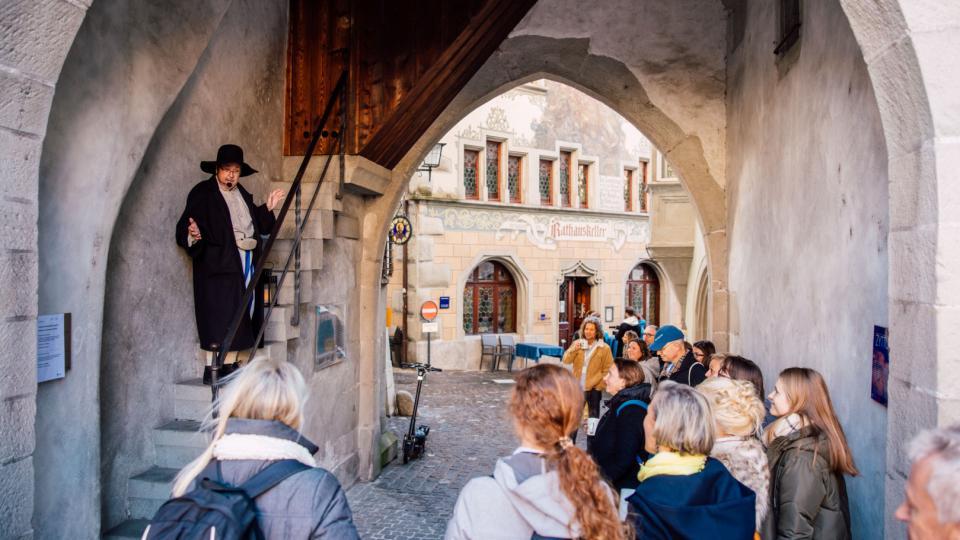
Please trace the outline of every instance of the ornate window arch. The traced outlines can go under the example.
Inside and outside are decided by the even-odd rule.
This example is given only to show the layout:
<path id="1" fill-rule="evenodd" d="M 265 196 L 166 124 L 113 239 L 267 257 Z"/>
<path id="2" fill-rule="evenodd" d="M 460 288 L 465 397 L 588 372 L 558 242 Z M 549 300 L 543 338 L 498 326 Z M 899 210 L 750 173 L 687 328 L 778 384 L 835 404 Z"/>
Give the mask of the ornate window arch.
<path id="1" fill-rule="evenodd" d="M 463 297 L 463 326 L 465 335 L 471 335 L 493 333 L 514 333 L 517 328 L 517 287 L 513 276 L 504 264 L 494 260 L 485 260 L 477 265 L 471 272 L 464 286 Z"/>

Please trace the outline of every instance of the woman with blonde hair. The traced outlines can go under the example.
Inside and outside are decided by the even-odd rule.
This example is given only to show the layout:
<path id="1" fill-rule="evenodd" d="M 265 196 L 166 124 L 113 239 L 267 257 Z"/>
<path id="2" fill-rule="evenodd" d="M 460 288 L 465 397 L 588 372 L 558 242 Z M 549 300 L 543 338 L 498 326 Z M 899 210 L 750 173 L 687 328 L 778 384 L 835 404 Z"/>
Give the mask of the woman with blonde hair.
<path id="1" fill-rule="evenodd" d="M 764 435 L 771 472 L 771 511 L 774 530 L 768 534 L 781 538 L 851 539 L 849 509 L 844 474 L 855 476 L 858 472 L 841 426 L 836 416 L 827 387 L 821 375 L 813 369 L 794 367 L 782 371 L 769 398 L 771 402 L 771 413 L 778 419 L 766 428 Z"/>
<path id="2" fill-rule="evenodd" d="M 637 540 L 656 540 L 722 538 L 728 540 L 750 540 L 755 535 L 755 494 L 735 479 L 719 461 L 709 456 L 714 443 L 716 431 L 709 403 L 705 396 L 692 387 L 671 381 L 662 381 L 650 404 L 644 421 L 645 445 L 648 452 L 654 455 L 641 466 L 636 491 L 628 499 L 636 516 Z"/>
<path id="3" fill-rule="evenodd" d="M 758 438 L 765 415 L 764 404 L 758 399 L 752 382 L 718 377 L 708 379 L 695 388 L 707 398 L 711 406 L 717 435 L 710 455 L 720 461 L 737 480 L 751 489 L 756 495 L 755 510 L 757 531 L 761 530 L 769 505 L 769 491 L 770 475 L 765 450 Z"/>
<path id="4" fill-rule="evenodd" d="M 180 472 L 174 481 L 173 497 L 181 496 L 197 486 L 201 479 L 211 479 L 223 484 L 239 486 L 278 460 L 295 460 L 311 468 L 293 474 L 255 499 L 259 526 L 266 538 L 302 539 L 327 538 L 359 538 L 352 520 L 352 514 L 341 486 L 331 473 L 318 467 L 313 456 L 319 448 L 298 432 L 304 422 L 303 408 L 306 397 L 306 384 L 300 372 L 290 363 L 258 358 L 224 380 L 225 386 L 214 408 L 219 414 L 215 419 L 210 414 L 205 422 L 206 430 L 212 431 L 212 441 L 203 453 Z"/>
<path id="5" fill-rule="evenodd" d="M 588 538 L 592 540 L 623 539 L 625 532 L 617 514 L 614 493 L 601 478 L 597 466 L 585 452 L 574 445 L 571 436 L 578 426 L 583 408 L 583 396 L 576 379 L 562 366 L 545 364 L 532 367 L 519 373 L 508 405 L 520 445 L 511 456 L 499 459 L 492 476 L 474 478 L 461 490 L 445 534 L 446 540 L 469 539 Z"/>
<path id="6" fill-rule="evenodd" d="M 600 405 L 602 398 L 602 393 L 605 387 L 604 379 L 613 362 L 613 356 L 609 346 L 604 341 L 602 323 L 598 317 L 591 316 L 584 319 L 580 331 L 581 338 L 573 342 L 564 354 L 562 360 L 563 364 L 572 364 L 574 376 L 578 379 L 583 390 L 591 425 L 595 426 L 599 419 Z M 592 442 L 592 433 L 588 433 L 588 449 Z"/>

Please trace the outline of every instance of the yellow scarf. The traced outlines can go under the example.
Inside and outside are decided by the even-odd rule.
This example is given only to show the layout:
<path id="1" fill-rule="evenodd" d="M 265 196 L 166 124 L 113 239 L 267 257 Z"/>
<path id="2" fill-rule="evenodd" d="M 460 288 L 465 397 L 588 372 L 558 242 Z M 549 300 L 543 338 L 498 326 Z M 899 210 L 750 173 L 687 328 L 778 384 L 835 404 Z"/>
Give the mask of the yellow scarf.
<path id="1" fill-rule="evenodd" d="M 661 451 L 649 459 L 642 465 L 638 474 L 638 480 L 642 482 L 652 477 L 660 475 L 679 475 L 686 476 L 698 473 L 704 469 L 707 457 L 703 455 L 692 455 Z"/>

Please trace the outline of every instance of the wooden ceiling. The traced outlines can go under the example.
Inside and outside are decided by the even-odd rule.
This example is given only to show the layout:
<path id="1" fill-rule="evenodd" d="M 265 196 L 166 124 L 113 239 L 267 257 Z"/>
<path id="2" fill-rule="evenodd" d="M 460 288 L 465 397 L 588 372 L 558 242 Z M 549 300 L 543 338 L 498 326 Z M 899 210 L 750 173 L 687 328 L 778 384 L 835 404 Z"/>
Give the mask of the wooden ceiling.
<path id="1" fill-rule="evenodd" d="M 291 0 L 284 149 L 285 155 L 304 155 L 309 137 L 342 70 L 349 69 L 347 123 L 347 153 L 361 155 L 387 168 L 393 168 L 519 22 L 536 0 Z M 329 141 L 322 141 L 317 153 L 330 152 Z"/>

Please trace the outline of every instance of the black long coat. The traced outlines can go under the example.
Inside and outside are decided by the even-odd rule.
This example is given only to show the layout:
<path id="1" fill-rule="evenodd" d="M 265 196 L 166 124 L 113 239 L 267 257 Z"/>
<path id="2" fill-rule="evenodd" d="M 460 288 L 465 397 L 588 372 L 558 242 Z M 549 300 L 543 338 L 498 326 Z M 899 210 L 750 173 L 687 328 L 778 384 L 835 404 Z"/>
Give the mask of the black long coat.
<path id="1" fill-rule="evenodd" d="M 176 226 L 176 242 L 193 258 L 193 277 L 196 323 L 202 350 L 211 350 L 211 344 L 222 345 L 229 325 L 239 307 L 244 288 L 243 272 L 228 207 L 215 178 L 212 177 L 197 184 L 189 193 L 185 209 Z M 254 317 L 243 317 L 237 333 L 230 347 L 231 351 L 249 349 L 262 323 L 263 311 L 261 299 L 263 295 L 262 287 L 258 287 L 254 300 Z M 270 234 L 276 218 L 264 205 L 256 206 L 250 193 L 238 184 L 237 188 L 246 202 L 254 225 L 254 238 L 260 239 L 260 234 Z M 188 248 L 189 217 L 197 223 L 202 239 Z M 255 265 L 260 256 L 262 241 L 252 252 L 252 261 Z"/>

